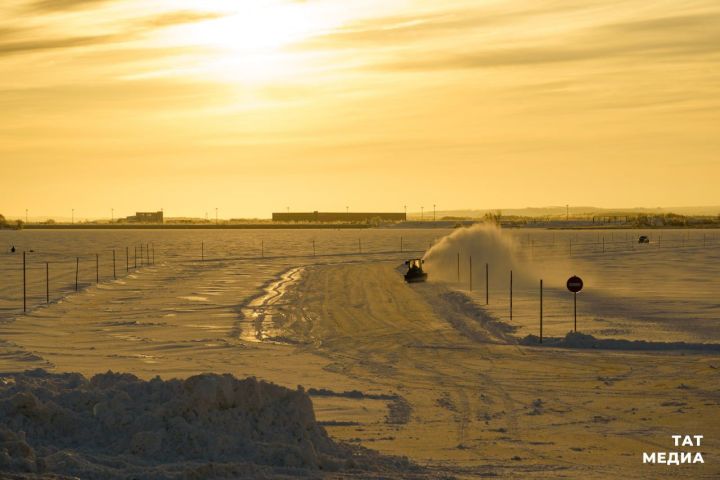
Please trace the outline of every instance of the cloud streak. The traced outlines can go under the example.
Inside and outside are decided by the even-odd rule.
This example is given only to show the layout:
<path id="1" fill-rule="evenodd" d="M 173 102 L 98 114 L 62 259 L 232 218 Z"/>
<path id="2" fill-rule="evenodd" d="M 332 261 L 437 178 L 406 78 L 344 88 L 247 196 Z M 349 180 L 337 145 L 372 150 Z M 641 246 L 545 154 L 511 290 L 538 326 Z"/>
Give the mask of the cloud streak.
<path id="1" fill-rule="evenodd" d="M 38 0 L 33 2 L 28 6 L 28 10 L 39 12 L 55 12 L 69 10 L 91 8 L 105 3 L 109 3 L 112 0 Z"/>
<path id="2" fill-rule="evenodd" d="M 386 55 L 375 63 L 368 64 L 370 69 L 384 71 L 425 71 L 553 64 L 587 61 L 645 57 L 658 60 L 685 59 L 701 55 L 708 60 L 717 59 L 720 49 L 720 13 L 714 12 L 694 15 L 682 15 L 651 19 L 603 24 L 560 35 L 535 38 L 518 47 L 518 42 L 509 42 L 510 47 L 496 41 L 486 45 L 480 42 L 452 43 L 449 49 L 434 47 L 433 35 L 448 34 L 461 37 L 483 28 L 486 22 L 492 23 L 497 20 L 450 17 L 420 18 L 397 23 L 397 19 L 385 19 L 379 22 L 376 29 L 353 29 L 332 34 L 318 40 L 328 45 L 338 42 L 341 46 L 367 47 L 373 45 L 392 45 L 385 49 Z M 515 13 L 511 17 L 519 17 L 521 13 Z M 416 48 L 409 49 L 414 43 Z"/>
<path id="3" fill-rule="evenodd" d="M 90 36 L 50 39 L 41 39 L 0 43 L 0 56 L 7 55 L 55 50 L 73 48 L 96 45 L 107 44 L 124 38 L 118 35 L 98 35 L 96 36 Z"/>
<path id="4" fill-rule="evenodd" d="M 159 28 L 199 22 L 221 18 L 225 15 L 213 12 L 201 12 L 188 10 L 186 11 L 176 11 L 157 15 L 143 20 L 139 22 L 139 25 L 152 28 L 153 27 Z"/>
<path id="5" fill-rule="evenodd" d="M 120 30 L 113 33 L 81 36 L 53 37 L 45 37 L 36 35 L 39 29 L 24 29 L 0 26 L 0 56 L 45 52 L 83 47 L 99 46 L 135 40 L 142 35 L 155 30 L 186 24 L 199 22 L 221 18 L 221 14 L 216 13 L 183 10 L 164 13 L 152 16 L 130 19 L 124 22 L 119 22 Z"/>

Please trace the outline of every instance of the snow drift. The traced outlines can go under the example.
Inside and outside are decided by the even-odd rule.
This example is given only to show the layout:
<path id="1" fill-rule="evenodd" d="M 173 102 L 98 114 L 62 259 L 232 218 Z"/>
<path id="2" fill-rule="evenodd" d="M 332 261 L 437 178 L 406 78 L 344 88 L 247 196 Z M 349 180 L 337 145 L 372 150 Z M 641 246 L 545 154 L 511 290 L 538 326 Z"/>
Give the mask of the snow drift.
<path id="1" fill-rule="evenodd" d="M 283 475 L 312 470 L 336 470 L 356 468 L 358 450 L 332 441 L 315 419 L 311 401 L 302 388 L 292 390 L 251 378 L 239 380 L 230 375 L 203 374 L 183 380 L 141 380 L 131 374 L 105 373 L 88 380 L 80 374 L 52 374 L 40 370 L 0 377 L 0 471 L 74 475 L 84 478 L 210 478 L 219 477 L 250 478 Z"/>

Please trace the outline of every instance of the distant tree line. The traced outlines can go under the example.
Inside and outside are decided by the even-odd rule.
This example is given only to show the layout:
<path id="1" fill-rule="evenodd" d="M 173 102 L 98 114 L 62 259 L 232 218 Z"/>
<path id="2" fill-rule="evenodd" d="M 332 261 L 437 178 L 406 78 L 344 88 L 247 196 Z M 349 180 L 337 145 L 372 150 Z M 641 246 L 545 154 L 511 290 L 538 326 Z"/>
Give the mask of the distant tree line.
<path id="1" fill-rule="evenodd" d="M 0 229 L 12 228 L 13 229 L 21 229 L 23 225 L 23 224 L 22 220 L 17 220 L 16 222 L 12 223 L 9 222 L 4 215 L 0 214 Z"/>

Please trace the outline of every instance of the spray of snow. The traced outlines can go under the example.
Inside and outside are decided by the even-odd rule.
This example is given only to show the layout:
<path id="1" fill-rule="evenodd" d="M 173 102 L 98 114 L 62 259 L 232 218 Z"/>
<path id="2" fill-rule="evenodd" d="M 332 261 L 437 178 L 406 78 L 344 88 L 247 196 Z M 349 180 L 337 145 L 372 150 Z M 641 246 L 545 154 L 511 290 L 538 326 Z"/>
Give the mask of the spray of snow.
<path id="1" fill-rule="evenodd" d="M 473 265 L 473 278 L 477 279 L 484 278 L 485 263 L 496 272 L 507 272 L 511 270 L 522 276 L 528 269 L 528 264 L 523 260 L 518 246 L 512 238 L 503 235 L 501 229 L 493 224 L 476 224 L 468 228 L 459 228 L 450 234 L 440 239 L 425 255 L 425 268 L 429 273 L 430 279 L 435 281 L 454 282 L 458 281 L 458 263 L 460 270 L 460 282 L 467 282 L 471 257 Z"/>
<path id="2" fill-rule="evenodd" d="M 424 256 L 425 266 L 431 281 L 439 281 L 453 283 L 458 282 L 458 265 L 459 267 L 459 282 L 463 285 L 468 285 L 470 266 L 470 259 L 472 257 L 473 283 L 477 289 L 484 283 L 486 263 L 489 269 L 489 278 L 491 286 L 504 288 L 509 279 L 509 274 L 512 269 L 514 284 L 519 287 L 535 288 L 539 279 L 543 277 L 548 285 L 564 285 L 565 280 L 574 268 L 565 258 L 555 258 L 550 262 L 537 263 L 533 260 L 531 247 L 519 244 L 511 235 L 504 235 L 502 229 L 494 224 L 484 223 L 465 228 L 459 228 L 439 240 Z"/>

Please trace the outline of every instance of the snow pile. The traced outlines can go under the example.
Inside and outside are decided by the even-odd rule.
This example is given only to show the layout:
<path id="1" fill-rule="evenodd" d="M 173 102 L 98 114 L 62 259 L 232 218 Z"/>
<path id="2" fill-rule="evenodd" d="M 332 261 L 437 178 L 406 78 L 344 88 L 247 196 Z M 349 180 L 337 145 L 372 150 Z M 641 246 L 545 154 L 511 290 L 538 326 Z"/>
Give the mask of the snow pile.
<path id="1" fill-rule="evenodd" d="M 141 380 L 131 374 L 105 373 L 88 380 L 80 374 L 49 374 L 42 369 L 0 377 L 0 471 L 31 472 L 75 475 L 85 478 L 193 478 L 232 477 L 252 478 L 281 473 L 285 475 L 311 470 L 334 470 L 354 468 L 357 451 L 333 442 L 316 422 L 310 398 L 300 387 L 295 391 L 251 378 L 239 380 L 230 375 L 203 374 L 183 380 Z"/>
<path id="2" fill-rule="evenodd" d="M 544 337 L 542 345 L 552 347 L 587 349 L 630 350 L 657 351 L 678 350 L 720 352 L 720 344 L 706 343 L 664 342 L 653 342 L 642 340 L 608 339 L 599 339 L 591 335 L 570 331 L 564 338 L 550 337 Z M 539 337 L 532 335 L 528 335 L 520 341 L 520 345 L 533 346 L 540 346 Z"/>

